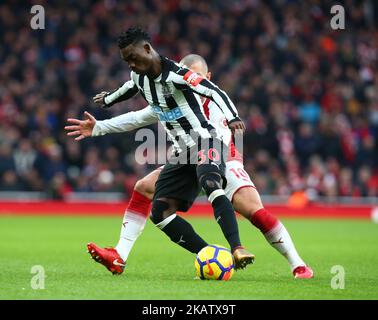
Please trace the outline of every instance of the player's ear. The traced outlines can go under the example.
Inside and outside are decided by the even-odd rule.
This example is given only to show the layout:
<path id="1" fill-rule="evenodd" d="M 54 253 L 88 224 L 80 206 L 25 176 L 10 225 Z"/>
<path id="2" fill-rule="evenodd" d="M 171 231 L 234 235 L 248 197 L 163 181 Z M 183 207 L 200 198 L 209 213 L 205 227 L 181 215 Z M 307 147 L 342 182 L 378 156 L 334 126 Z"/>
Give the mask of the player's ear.
<path id="1" fill-rule="evenodd" d="M 212 75 L 210 71 L 208 73 L 207 71 L 206 77 L 209 81 L 210 80 Z"/>
<path id="2" fill-rule="evenodd" d="M 144 46 L 143 46 L 146 52 L 149 53 L 151 52 L 151 46 L 147 43 L 145 43 Z"/>

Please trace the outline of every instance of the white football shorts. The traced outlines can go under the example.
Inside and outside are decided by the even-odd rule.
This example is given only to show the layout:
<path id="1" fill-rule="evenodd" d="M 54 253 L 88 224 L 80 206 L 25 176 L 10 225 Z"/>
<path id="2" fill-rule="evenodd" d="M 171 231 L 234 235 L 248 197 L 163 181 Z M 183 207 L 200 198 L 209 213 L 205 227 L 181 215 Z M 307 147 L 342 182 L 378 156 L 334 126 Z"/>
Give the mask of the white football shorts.
<path id="1" fill-rule="evenodd" d="M 244 167 L 242 163 L 236 160 L 226 161 L 226 168 L 225 173 L 227 181 L 227 185 L 225 189 L 225 193 L 229 200 L 232 201 L 234 194 L 240 189 L 246 187 L 255 187 L 248 173 L 244 169 Z"/>

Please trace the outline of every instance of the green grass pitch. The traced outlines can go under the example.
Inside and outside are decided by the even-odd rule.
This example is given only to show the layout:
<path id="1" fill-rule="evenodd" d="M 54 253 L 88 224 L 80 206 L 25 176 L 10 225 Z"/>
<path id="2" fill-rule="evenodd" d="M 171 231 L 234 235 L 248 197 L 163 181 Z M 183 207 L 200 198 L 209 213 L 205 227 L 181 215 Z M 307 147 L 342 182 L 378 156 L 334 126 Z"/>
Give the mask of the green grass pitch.
<path id="1" fill-rule="evenodd" d="M 256 254 L 256 263 L 244 270 L 236 272 L 230 282 L 193 280 L 195 275 L 194 262 L 195 256 L 169 241 L 166 236 L 148 221 L 144 232 L 136 243 L 130 255 L 124 274 L 120 276 L 113 276 L 101 265 L 94 262 L 86 251 L 86 243 L 92 241 L 102 246 L 115 245 L 119 235 L 121 217 L 48 217 L 2 216 L 0 222 L 0 299 L 162 299 L 166 300 L 187 299 L 249 299 L 378 299 L 378 225 L 369 221 L 345 220 L 283 219 L 302 257 L 314 270 L 316 278 L 308 280 L 294 280 L 285 259 L 266 243 L 262 235 L 245 220 L 240 220 L 239 227 L 242 240 L 246 247 Z M 191 218 L 190 220 L 197 231 L 210 243 L 227 244 L 216 222 L 211 218 Z M 41 265 L 45 270 L 45 288 L 41 290 L 31 289 L 32 274 L 30 269 L 35 265 Z M 332 277 L 331 268 L 335 265 L 341 265 L 345 271 L 345 289 L 332 289 L 331 284 Z"/>

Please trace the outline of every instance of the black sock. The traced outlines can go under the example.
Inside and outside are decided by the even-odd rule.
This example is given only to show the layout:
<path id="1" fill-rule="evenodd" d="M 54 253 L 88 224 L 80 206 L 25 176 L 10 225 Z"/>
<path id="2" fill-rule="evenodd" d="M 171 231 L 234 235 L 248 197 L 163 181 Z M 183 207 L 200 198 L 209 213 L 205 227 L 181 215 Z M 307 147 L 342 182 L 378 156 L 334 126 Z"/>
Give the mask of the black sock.
<path id="1" fill-rule="evenodd" d="M 223 196 L 219 196 L 213 200 L 212 204 L 214 211 L 214 215 L 223 232 L 223 233 L 227 240 L 232 250 L 236 247 L 241 246 L 239 234 L 238 226 L 234 210 L 231 203 L 225 195 L 221 195 Z"/>
<path id="2" fill-rule="evenodd" d="M 203 248 L 208 245 L 194 230 L 192 226 L 185 220 L 179 216 L 176 216 L 175 218 L 164 227 L 163 227 L 162 231 L 167 234 L 170 239 L 177 244 L 189 251 L 196 254 Z"/>

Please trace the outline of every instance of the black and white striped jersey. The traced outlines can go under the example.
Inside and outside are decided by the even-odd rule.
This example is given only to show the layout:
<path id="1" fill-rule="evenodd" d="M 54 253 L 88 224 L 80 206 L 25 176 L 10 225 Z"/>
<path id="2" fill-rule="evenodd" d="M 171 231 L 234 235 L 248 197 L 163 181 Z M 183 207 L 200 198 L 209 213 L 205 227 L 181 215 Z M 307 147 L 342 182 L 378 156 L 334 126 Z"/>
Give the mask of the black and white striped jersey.
<path id="1" fill-rule="evenodd" d="M 197 144 L 198 138 L 205 139 L 213 137 L 223 140 L 222 134 L 216 129 L 206 117 L 201 106 L 201 102 L 198 94 L 208 98 L 215 102 L 222 111 L 229 123 L 236 120 L 240 120 L 236 108 L 225 92 L 208 80 L 167 58 L 161 56 L 162 68 L 162 72 L 156 79 L 151 79 L 145 75 L 141 75 L 131 72 L 131 79 L 119 88 L 105 95 L 104 100 L 104 107 L 109 107 L 114 104 L 130 98 L 140 92 L 149 105 L 158 117 L 173 143 L 177 153 L 182 151 L 182 142 L 189 148 Z"/>

